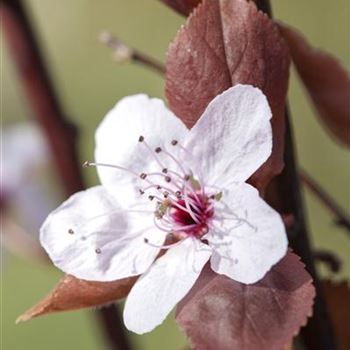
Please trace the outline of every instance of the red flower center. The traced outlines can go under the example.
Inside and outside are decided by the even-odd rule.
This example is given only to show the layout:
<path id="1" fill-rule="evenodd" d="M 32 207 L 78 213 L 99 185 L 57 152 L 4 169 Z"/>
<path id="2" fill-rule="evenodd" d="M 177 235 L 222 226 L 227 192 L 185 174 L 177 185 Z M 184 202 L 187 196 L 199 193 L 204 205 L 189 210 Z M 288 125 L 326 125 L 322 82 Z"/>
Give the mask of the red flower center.
<path id="1" fill-rule="evenodd" d="M 190 194 L 188 197 L 188 207 L 186 207 L 186 201 L 182 199 L 177 200 L 175 206 L 174 204 L 171 206 L 170 215 L 174 221 L 181 226 L 186 227 L 193 227 L 189 230 L 184 230 L 185 236 L 193 236 L 197 238 L 200 238 L 208 232 L 208 221 L 212 218 L 214 214 L 214 210 L 210 200 L 207 196 L 203 196 L 200 192 L 195 194 Z M 186 208 L 188 210 L 183 210 L 182 208 Z M 192 212 L 192 215 L 189 213 Z"/>

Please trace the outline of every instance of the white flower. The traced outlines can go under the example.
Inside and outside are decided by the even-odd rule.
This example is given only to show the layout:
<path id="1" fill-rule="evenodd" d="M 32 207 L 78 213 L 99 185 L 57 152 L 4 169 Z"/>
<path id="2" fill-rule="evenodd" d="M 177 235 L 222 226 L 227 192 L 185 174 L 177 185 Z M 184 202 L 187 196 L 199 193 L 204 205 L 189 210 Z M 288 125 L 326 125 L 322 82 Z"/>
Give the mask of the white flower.
<path id="1" fill-rule="evenodd" d="M 41 241 L 55 265 L 67 273 L 82 279 L 102 281 L 110 281 L 142 274 L 128 296 L 124 311 L 124 320 L 128 329 L 140 334 L 150 331 L 162 322 L 175 305 L 184 297 L 194 284 L 206 262 L 210 259 L 211 269 L 245 284 L 258 282 L 285 254 L 287 249 L 287 238 L 281 218 L 259 195 L 256 189 L 244 182 L 269 158 L 272 146 L 271 113 L 267 100 L 259 89 L 246 85 L 237 85 L 218 96 L 212 101 L 191 131 L 166 108 L 161 100 L 139 95 L 124 98 L 108 113 L 96 132 L 96 163 L 85 163 L 97 167 L 102 185 L 74 195 L 48 217 L 41 230 Z M 168 251 L 156 260 L 162 248 Z"/>

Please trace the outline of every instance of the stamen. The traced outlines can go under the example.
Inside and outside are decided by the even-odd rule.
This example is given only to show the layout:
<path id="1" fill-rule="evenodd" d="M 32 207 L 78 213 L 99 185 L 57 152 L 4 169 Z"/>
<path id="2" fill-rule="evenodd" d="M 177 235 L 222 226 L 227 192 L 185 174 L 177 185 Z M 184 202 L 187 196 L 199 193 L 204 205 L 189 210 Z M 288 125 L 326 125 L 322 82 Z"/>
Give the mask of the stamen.
<path id="1" fill-rule="evenodd" d="M 192 210 L 189 204 L 188 196 L 187 193 L 186 188 L 185 186 L 184 193 L 184 200 L 187 211 L 194 221 L 199 224 L 200 222 L 198 217 L 197 216 Z"/>
<path id="2" fill-rule="evenodd" d="M 170 176 L 166 176 L 165 179 L 165 181 L 169 183 L 170 181 L 171 183 L 171 177 Z"/>
<path id="3" fill-rule="evenodd" d="M 138 140 L 139 142 L 143 142 L 144 140 L 144 136 L 140 135 Z"/>
<path id="4" fill-rule="evenodd" d="M 171 146 L 172 145 L 174 146 L 178 144 L 178 141 L 176 140 L 172 140 L 171 142 Z"/>
<path id="5" fill-rule="evenodd" d="M 74 234 L 74 230 L 73 229 L 69 229 L 68 232 L 70 234 Z"/>
<path id="6" fill-rule="evenodd" d="M 162 171 L 164 174 L 168 173 L 168 169 L 167 168 L 163 168 Z"/>
<path id="7" fill-rule="evenodd" d="M 149 200 L 153 201 L 153 200 L 155 197 L 151 195 L 147 197 L 149 198 Z"/>
<path id="8" fill-rule="evenodd" d="M 100 248 L 96 248 L 95 251 L 96 254 L 101 254 L 101 252 L 102 252 Z"/>
<path id="9" fill-rule="evenodd" d="M 162 151 L 161 147 L 157 147 L 155 150 L 156 153 L 160 153 Z"/>
<path id="10" fill-rule="evenodd" d="M 158 164 L 161 168 L 164 168 L 164 166 L 161 161 L 160 161 L 158 157 L 153 151 L 146 141 L 145 140 L 145 139 L 142 135 L 142 140 L 141 142 L 145 145 L 148 150 L 152 155 Z M 159 146 L 157 149 L 160 148 Z M 159 153 L 158 151 L 157 153 Z"/>
<path id="11" fill-rule="evenodd" d="M 180 168 L 184 175 L 186 174 L 186 172 L 181 163 L 170 153 L 165 150 L 163 150 L 163 153 L 170 157 L 178 166 Z"/>
<path id="12" fill-rule="evenodd" d="M 109 164 L 103 163 L 98 163 L 87 161 L 86 160 L 83 164 L 83 167 L 88 167 L 92 166 L 99 167 L 107 167 L 116 169 L 125 171 L 130 173 L 135 176 L 139 176 L 139 174 L 130 169 L 121 166 Z"/>
<path id="13" fill-rule="evenodd" d="M 146 180 L 147 174 L 145 173 L 141 173 L 140 176 L 140 178 L 144 180 L 145 178 Z"/>
<path id="14" fill-rule="evenodd" d="M 144 242 L 152 247 L 162 249 L 168 249 L 177 246 L 190 237 L 186 237 L 186 238 L 180 240 L 174 243 L 166 245 L 158 245 L 148 242 L 150 241 L 146 238 L 144 238 Z"/>

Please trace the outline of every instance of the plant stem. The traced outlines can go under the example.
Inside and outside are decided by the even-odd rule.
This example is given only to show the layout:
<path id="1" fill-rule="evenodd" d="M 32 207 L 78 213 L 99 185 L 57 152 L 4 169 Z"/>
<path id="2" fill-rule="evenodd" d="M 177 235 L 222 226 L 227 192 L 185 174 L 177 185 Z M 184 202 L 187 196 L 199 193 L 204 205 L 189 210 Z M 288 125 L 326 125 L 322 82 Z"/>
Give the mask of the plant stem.
<path id="1" fill-rule="evenodd" d="M 299 171 L 299 176 L 302 183 L 309 188 L 333 215 L 334 215 L 336 224 L 337 224 L 345 228 L 350 234 L 350 219 L 347 215 L 338 205 L 331 196 L 327 193 L 325 191 L 312 177 L 304 171 Z"/>
<path id="2" fill-rule="evenodd" d="M 99 39 L 105 45 L 113 50 L 113 56 L 116 61 L 120 63 L 129 61 L 131 62 L 140 64 L 161 74 L 165 74 L 165 67 L 162 63 L 140 51 L 127 45 L 123 42 L 117 37 L 108 32 L 104 32 L 100 34 Z"/>
<path id="3" fill-rule="evenodd" d="M 62 111 L 47 72 L 32 29 L 21 0 L 4 0 L 0 5 L 0 10 L 3 27 L 19 76 L 20 82 L 26 95 L 28 104 L 32 110 L 34 117 L 45 133 L 48 143 L 51 148 L 52 156 L 67 196 L 84 189 L 76 146 L 77 128 L 67 120 Z M 109 341 L 108 349 L 123 350 L 128 350 L 132 348 L 129 344 L 116 305 L 98 310 L 101 325 Z"/>

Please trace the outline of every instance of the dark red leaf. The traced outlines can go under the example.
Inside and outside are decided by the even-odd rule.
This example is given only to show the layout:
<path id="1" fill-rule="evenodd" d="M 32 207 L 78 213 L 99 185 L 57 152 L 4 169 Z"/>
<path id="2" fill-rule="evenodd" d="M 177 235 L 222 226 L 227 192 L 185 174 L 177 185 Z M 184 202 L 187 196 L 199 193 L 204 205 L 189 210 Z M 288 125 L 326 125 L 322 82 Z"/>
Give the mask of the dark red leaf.
<path id="1" fill-rule="evenodd" d="M 69 275 L 65 275 L 48 295 L 36 305 L 27 311 L 17 319 L 17 322 L 26 321 L 38 316 L 61 311 L 67 311 L 80 309 L 90 307 L 99 306 L 104 304 L 113 302 L 126 297 L 138 277 L 128 278 L 111 282 L 97 282 L 81 280 Z"/>
<path id="2" fill-rule="evenodd" d="M 171 108 L 189 127 L 193 126 L 211 100 L 223 91 L 238 83 L 251 84 L 262 89 L 267 96 L 273 112 L 272 124 L 274 141 L 272 154 L 268 161 L 252 176 L 251 181 L 253 185 L 260 189 L 264 188 L 273 176 L 280 172 L 283 166 L 284 128 L 284 111 L 289 71 L 289 58 L 288 49 L 275 24 L 264 14 L 257 10 L 255 3 L 244 0 L 204 0 L 190 15 L 185 26 L 180 30 L 168 51 L 166 67 L 166 94 Z"/>
<path id="3" fill-rule="evenodd" d="M 194 8 L 202 1 L 200 0 L 160 0 L 164 3 L 178 12 L 183 15 L 188 16 L 193 9 Z"/>
<path id="4" fill-rule="evenodd" d="M 245 285 L 234 281 L 222 275 L 215 274 L 207 265 L 197 282 L 189 293 L 178 306 L 176 319 L 179 325 L 186 333 L 195 349 L 208 350 L 216 349 L 225 350 L 275 350 L 279 350 L 291 342 L 292 338 L 307 321 L 307 317 L 312 314 L 312 308 L 315 292 L 310 275 L 304 270 L 304 266 L 295 254 L 288 252 L 286 256 L 259 282 L 253 285 Z"/>
<path id="5" fill-rule="evenodd" d="M 309 45 L 305 39 L 296 31 L 289 27 L 281 26 L 281 30 L 289 46 L 292 58 L 299 75 L 303 82 L 307 90 L 322 121 L 330 132 L 345 146 L 350 147 L 350 78 L 348 73 L 340 64 L 336 59 L 326 52 L 321 50 L 316 50 Z"/>
<path id="6" fill-rule="evenodd" d="M 323 291 L 331 321 L 333 326 L 333 330 L 336 336 L 337 345 L 339 350 L 350 350 L 350 334 L 349 330 L 350 318 L 350 292 L 349 283 L 344 281 L 342 282 L 334 282 L 327 280 L 321 282 Z"/>

